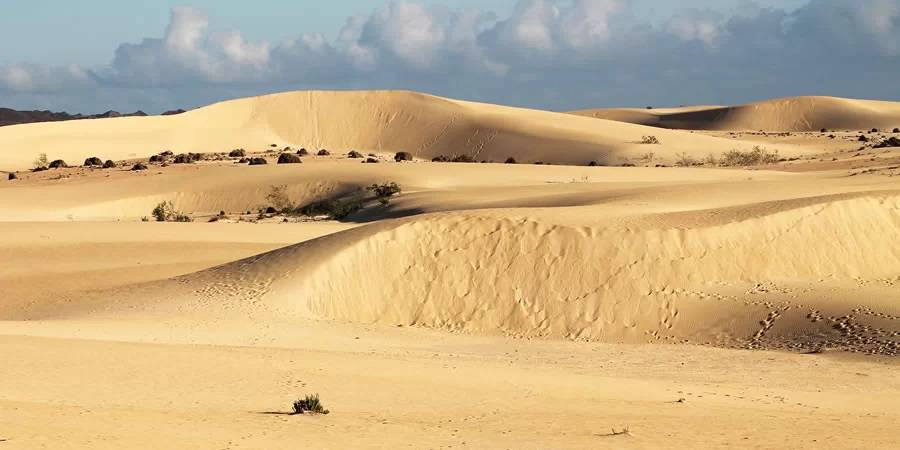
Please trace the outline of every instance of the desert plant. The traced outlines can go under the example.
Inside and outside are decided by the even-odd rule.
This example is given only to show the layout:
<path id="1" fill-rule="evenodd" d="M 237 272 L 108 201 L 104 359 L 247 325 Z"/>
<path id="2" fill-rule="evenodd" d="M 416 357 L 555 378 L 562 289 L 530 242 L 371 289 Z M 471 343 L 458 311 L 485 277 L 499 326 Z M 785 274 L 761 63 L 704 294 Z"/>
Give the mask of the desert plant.
<path id="1" fill-rule="evenodd" d="M 402 151 L 396 153 L 394 159 L 396 162 L 407 161 L 413 161 L 413 155 L 408 152 Z"/>
<path id="2" fill-rule="evenodd" d="M 171 201 L 165 201 L 160 203 L 152 210 L 151 214 L 157 222 L 190 222 L 193 220 L 187 215 L 175 210 L 174 206 Z"/>
<path id="3" fill-rule="evenodd" d="M 749 166 L 775 163 L 779 161 L 778 151 L 771 152 L 764 148 L 757 146 L 749 151 L 732 150 L 723 154 L 719 161 L 719 164 L 726 167 L 732 167 Z"/>
<path id="4" fill-rule="evenodd" d="M 702 162 L 702 164 L 706 165 L 710 165 L 714 166 L 718 164 L 718 161 L 716 157 L 711 153 L 706 156 Z"/>
<path id="5" fill-rule="evenodd" d="M 297 155 L 289 153 L 282 153 L 279 157 L 277 163 L 280 164 L 298 164 L 302 163 L 301 158 Z"/>
<path id="6" fill-rule="evenodd" d="M 229 157 L 236 158 L 241 158 L 246 156 L 246 151 L 242 148 L 238 148 L 240 149 L 235 149 L 230 151 L 228 155 Z"/>
<path id="7" fill-rule="evenodd" d="M 696 160 L 690 156 L 683 152 L 677 154 L 675 164 L 680 167 L 688 167 L 696 165 Z"/>
<path id="8" fill-rule="evenodd" d="M 46 153 L 41 153 L 33 162 L 32 164 L 34 169 L 46 168 L 48 168 L 47 167 L 49 163 Z"/>
<path id="9" fill-rule="evenodd" d="M 293 414 L 330 414 L 329 410 L 325 409 L 321 402 L 318 394 L 313 395 L 306 395 L 303 399 L 299 399 L 293 402 Z"/>
<path id="10" fill-rule="evenodd" d="M 650 145 L 660 144 L 660 142 L 656 136 L 649 135 L 651 136 L 643 136 L 641 140 L 641 144 Z"/>
<path id="11" fill-rule="evenodd" d="M 271 185 L 266 197 L 266 199 L 270 205 L 277 210 L 273 212 L 290 210 L 293 206 L 287 193 L 287 185 Z"/>
<path id="12" fill-rule="evenodd" d="M 433 158 L 432 157 L 432 162 L 445 162 L 468 163 L 475 163 L 476 161 L 472 156 L 465 154 L 460 155 L 449 156 L 443 155 L 439 155 Z"/>
<path id="13" fill-rule="evenodd" d="M 180 154 L 175 157 L 174 162 L 176 164 L 188 164 L 193 163 L 202 159 L 202 155 L 198 153 L 189 153 L 185 154 Z"/>
<path id="14" fill-rule="evenodd" d="M 85 160 L 83 165 L 86 167 L 101 166 L 103 166 L 103 160 L 102 160 L 98 157 L 90 157 Z"/>
<path id="15" fill-rule="evenodd" d="M 391 197 L 402 192 L 401 187 L 395 182 L 388 183 L 384 183 L 380 185 L 376 184 L 367 187 L 367 190 L 373 193 L 378 201 L 383 205 L 388 205 Z"/>
<path id="16" fill-rule="evenodd" d="M 651 164 L 652 162 L 655 158 L 655 153 L 651 152 L 646 152 L 648 153 L 645 153 L 639 157 L 639 160 L 647 164 Z"/>

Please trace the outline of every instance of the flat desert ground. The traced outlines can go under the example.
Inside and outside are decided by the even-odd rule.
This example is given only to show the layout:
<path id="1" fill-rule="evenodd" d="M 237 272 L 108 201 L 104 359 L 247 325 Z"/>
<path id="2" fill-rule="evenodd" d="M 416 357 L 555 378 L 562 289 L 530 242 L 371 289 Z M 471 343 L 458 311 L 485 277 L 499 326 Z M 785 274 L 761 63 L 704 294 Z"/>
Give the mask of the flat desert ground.
<path id="1" fill-rule="evenodd" d="M 558 113 L 465 102 L 406 92 L 295 92 L 220 103 L 175 116 L 102 119 L 0 127 L 0 169 L 19 178 L 0 183 L 0 449 L 86 449 L 475 448 L 479 449 L 780 448 L 897 448 L 900 437 L 900 148 L 878 145 L 900 136 L 898 103 L 815 97 L 784 99 L 733 107 L 706 106 L 658 110 L 598 110 Z M 384 204 L 370 201 L 341 221 L 258 212 L 272 204 L 274 188 L 294 206 L 361 192 L 366 186 L 393 182 L 403 189 Z M 194 219 L 188 223 L 144 221 L 162 201 Z M 317 393 L 330 413 L 291 415 L 293 400 Z M 147 162 L 163 151 L 204 154 L 190 164 Z M 42 153 L 74 166 L 31 173 L 32 161 Z M 249 166 L 225 155 L 237 147 L 269 164 Z M 301 164 L 275 164 L 280 154 L 308 150 Z M 115 161 L 117 168 L 82 167 L 81 162 L 92 156 Z M 469 155 L 476 163 L 432 162 L 440 156 Z M 394 162 L 397 151 L 408 151 L 414 160 Z M 377 164 L 346 156 L 355 149 Z M 149 169 L 130 170 L 139 161 Z"/>

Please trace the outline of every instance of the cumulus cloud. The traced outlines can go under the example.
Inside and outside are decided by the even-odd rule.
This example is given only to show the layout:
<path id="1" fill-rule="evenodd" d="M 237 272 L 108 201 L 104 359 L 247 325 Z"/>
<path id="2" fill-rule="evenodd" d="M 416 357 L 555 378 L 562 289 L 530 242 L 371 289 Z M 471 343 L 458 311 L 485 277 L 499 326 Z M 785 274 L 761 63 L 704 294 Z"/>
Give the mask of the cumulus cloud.
<path id="1" fill-rule="evenodd" d="M 731 15 L 709 10 L 684 9 L 663 20 L 650 22 L 636 16 L 633 0 L 520 0 L 509 16 L 501 18 L 489 11 L 426 5 L 416 1 L 392 1 L 369 15 L 349 17 L 335 39 L 308 32 L 282 42 L 252 42 L 235 30 L 216 30 L 202 11 L 186 7 L 175 8 L 163 36 L 120 45 L 108 67 L 46 67 L 22 64 L 0 67 L 0 91 L 21 99 L 35 93 L 55 93 L 74 102 L 80 94 L 88 106 L 93 99 L 108 99 L 113 88 L 122 98 L 145 101 L 149 98 L 176 99 L 192 103 L 166 106 L 193 106 L 231 96 L 301 88 L 401 88 L 423 90 L 442 95 L 557 109 L 616 104 L 625 105 L 735 102 L 782 95 L 821 94 L 891 98 L 900 96 L 895 80 L 900 73 L 900 0 L 812 0 L 797 10 L 755 7 L 750 2 Z M 87 109 L 103 109 L 113 105 L 95 105 Z"/>

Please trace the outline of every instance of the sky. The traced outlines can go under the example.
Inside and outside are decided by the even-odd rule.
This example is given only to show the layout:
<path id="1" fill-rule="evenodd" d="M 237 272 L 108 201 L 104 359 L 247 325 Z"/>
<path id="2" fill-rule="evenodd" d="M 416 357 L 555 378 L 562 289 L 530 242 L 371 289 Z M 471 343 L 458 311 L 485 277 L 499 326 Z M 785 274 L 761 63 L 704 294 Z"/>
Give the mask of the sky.
<path id="1" fill-rule="evenodd" d="M 0 21 L 0 106 L 91 113 L 108 110 L 160 112 L 167 109 L 196 107 L 225 99 L 295 89 L 407 89 L 463 99 L 560 110 L 590 107 L 737 103 L 790 95 L 827 95 L 900 100 L 900 0 L 408 0 L 256 1 L 220 0 L 88 1 L 35 0 L 8 6 Z"/>

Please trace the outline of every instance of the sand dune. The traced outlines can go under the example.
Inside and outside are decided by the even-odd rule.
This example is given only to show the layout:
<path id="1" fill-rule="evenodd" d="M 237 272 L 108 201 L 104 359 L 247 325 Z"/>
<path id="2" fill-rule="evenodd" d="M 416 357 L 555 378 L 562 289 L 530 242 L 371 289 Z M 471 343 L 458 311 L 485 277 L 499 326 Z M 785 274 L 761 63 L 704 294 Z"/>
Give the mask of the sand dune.
<path id="1" fill-rule="evenodd" d="M 791 97 L 736 106 L 701 106 L 677 108 L 649 109 L 590 109 L 572 112 L 576 115 L 670 129 L 752 131 L 817 131 L 821 129 L 859 131 L 875 128 L 888 131 L 900 126 L 900 102 L 861 100 L 830 97 Z"/>
<path id="2" fill-rule="evenodd" d="M 20 173 L 17 180 L 0 179 L 0 418 L 0 447 L 22 448 L 294 448 L 301 445 L 319 448 L 778 448 L 894 448 L 900 385 L 895 374 L 900 347 L 900 177 L 900 152 L 860 146 L 855 135 L 751 136 L 661 129 L 609 120 L 457 101 L 404 92 L 297 92 L 221 103 L 177 116 L 109 119 L 0 127 L 0 169 L 24 169 L 39 151 L 77 163 L 86 156 L 118 159 L 143 158 L 161 150 L 214 152 L 241 146 L 272 159 L 284 147 L 328 147 L 335 155 L 304 157 L 304 164 L 249 166 L 225 159 L 131 170 L 74 168 Z M 892 103 L 832 99 L 770 101 L 758 109 L 699 107 L 688 110 L 618 111 L 618 119 L 670 124 L 668 114 L 704 126 L 804 129 L 881 120 L 888 124 Z M 263 215 L 272 186 L 283 186 L 291 204 L 301 205 L 387 182 L 403 186 L 386 206 L 374 201 L 342 221 Z M 664 163 L 682 152 L 697 157 L 760 144 L 799 157 L 759 167 L 657 167 L 656 161 L 642 161 L 639 167 L 586 167 L 587 160 L 619 164 L 651 151 Z M 559 162 L 572 165 L 432 163 L 431 155 L 467 153 L 481 159 Z M 326 416 L 288 415 L 292 400 L 318 392 L 332 413 Z M 142 222 L 164 200 L 195 219 L 193 223 Z M 362 164 L 339 153 L 352 148 L 380 154 L 381 164 Z M 419 160 L 392 162 L 395 150 L 410 150 Z M 661 145 L 637 144 L 642 135 L 658 136 Z"/>
<path id="3" fill-rule="evenodd" d="M 452 100 L 409 92 L 376 91 L 372 92 L 293 92 L 224 102 L 175 116 L 157 117 L 134 117 L 20 125 L 0 128 L 0 170 L 25 170 L 40 153 L 76 164 L 91 156 L 114 159 L 145 158 L 167 149 L 176 152 L 224 152 L 237 147 L 255 150 L 267 149 L 270 145 L 329 149 L 338 153 L 353 149 L 378 152 L 410 151 L 418 158 L 430 159 L 435 156 L 468 154 L 479 160 L 505 161 L 510 156 L 527 163 L 536 161 L 582 165 L 595 161 L 607 165 L 617 165 L 651 151 L 661 160 L 673 160 L 678 152 L 698 157 L 739 148 L 750 148 L 753 144 L 675 131 L 662 130 L 614 121 L 600 122 L 572 115 Z M 640 145 L 642 135 L 657 135 L 662 145 Z M 791 155 L 798 151 L 787 145 L 780 148 L 782 154 Z"/>

